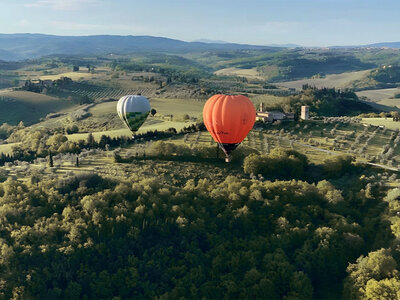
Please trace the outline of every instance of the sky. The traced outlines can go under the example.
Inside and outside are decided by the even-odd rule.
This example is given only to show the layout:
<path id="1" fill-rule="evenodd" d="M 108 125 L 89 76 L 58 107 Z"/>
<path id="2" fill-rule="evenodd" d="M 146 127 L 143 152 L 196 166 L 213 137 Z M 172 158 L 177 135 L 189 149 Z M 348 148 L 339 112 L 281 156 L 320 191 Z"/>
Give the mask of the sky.
<path id="1" fill-rule="evenodd" d="M 361 45 L 379 42 L 400 41 L 400 1 L 396 0 L 140 0 L 0 0 L 0 33 L 39 33 L 61 35 L 92 35 L 105 34 L 128 35 L 146 35 L 159 36 L 188 41 L 204 39 L 241 43 L 263 45 L 292 43 L 307 46 Z"/>

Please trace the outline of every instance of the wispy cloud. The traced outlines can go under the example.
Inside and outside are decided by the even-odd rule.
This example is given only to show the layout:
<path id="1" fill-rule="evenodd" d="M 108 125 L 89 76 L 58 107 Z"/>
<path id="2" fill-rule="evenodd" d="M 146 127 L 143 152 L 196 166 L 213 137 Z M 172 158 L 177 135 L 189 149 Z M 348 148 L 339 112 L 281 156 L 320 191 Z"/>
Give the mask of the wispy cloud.
<path id="1" fill-rule="evenodd" d="M 25 4 L 26 7 L 46 7 L 51 8 L 57 10 L 69 11 L 78 10 L 84 6 L 86 5 L 90 5 L 99 4 L 101 0 L 37 0 L 30 3 Z"/>
<path id="2" fill-rule="evenodd" d="M 16 23 L 17 26 L 22 27 L 26 27 L 30 25 L 31 24 L 28 20 L 24 19 L 20 20 Z"/>

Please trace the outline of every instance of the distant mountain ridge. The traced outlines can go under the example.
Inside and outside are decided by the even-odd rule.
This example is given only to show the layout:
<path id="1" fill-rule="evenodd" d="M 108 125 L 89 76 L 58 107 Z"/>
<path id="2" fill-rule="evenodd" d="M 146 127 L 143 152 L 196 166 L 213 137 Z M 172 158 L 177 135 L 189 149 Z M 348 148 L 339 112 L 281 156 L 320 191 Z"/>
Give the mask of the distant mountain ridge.
<path id="1" fill-rule="evenodd" d="M 90 55 L 114 53 L 117 54 L 125 54 L 148 51 L 172 52 L 189 51 L 225 50 L 256 49 L 268 49 L 272 47 L 255 45 L 228 43 L 192 42 L 187 42 L 163 37 L 145 36 L 94 35 L 90 36 L 62 36 L 39 34 L 0 34 L 0 60 L 17 60 L 35 58 L 50 55 Z"/>
<path id="2" fill-rule="evenodd" d="M 40 34 L 20 33 L 22 34 L 0 34 L 0 60 L 7 61 L 12 61 L 35 58 L 51 55 L 101 55 L 113 53 L 116 54 L 126 54 L 150 51 L 155 52 L 175 52 L 214 51 L 271 49 L 294 48 L 298 47 L 307 48 L 294 44 L 281 44 L 259 45 L 242 44 L 226 42 L 221 40 L 213 40 L 203 39 L 191 42 L 187 42 L 170 38 L 150 36 L 142 36 L 100 35 L 78 36 L 63 36 Z M 360 48 L 375 47 L 380 48 L 385 47 L 389 48 L 400 49 L 400 42 L 384 42 L 366 45 L 336 46 L 331 46 L 327 48 Z"/>

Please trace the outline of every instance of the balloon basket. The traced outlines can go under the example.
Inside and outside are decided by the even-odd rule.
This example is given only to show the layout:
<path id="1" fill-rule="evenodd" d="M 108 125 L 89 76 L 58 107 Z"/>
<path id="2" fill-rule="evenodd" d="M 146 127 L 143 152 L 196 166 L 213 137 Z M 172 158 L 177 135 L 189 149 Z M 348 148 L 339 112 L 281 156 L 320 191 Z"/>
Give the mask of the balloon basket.
<path id="1" fill-rule="evenodd" d="M 230 157 L 226 157 L 225 160 L 226 163 L 232 162 L 231 161 Z"/>

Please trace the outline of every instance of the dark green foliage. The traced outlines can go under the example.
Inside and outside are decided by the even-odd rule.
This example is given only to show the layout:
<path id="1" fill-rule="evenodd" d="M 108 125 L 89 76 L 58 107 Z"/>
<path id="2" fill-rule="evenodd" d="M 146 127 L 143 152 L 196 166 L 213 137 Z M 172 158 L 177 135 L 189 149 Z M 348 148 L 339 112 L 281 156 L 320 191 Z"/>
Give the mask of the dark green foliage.
<path id="1" fill-rule="evenodd" d="M 183 161 L 205 161 L 216 162 L 221 161 L 224 155 L 222 151 L 214 146 L 194 145 L 190 147 L 184 144 L 178 144 L 161 141 L 156 141 L 150 146 L 147 158 L 152 159 L 163 159 Z M 248 155 L 258 153 L 257 150 L 241 145 L 232 152 L 231 158 L 233 164 L 240 164 Z M 137 155 L 123 159 L 117 154 L 115 154 L 115 162 L 130 162 L 138 159 Z"/>
<path id="2" fill-rule="evenodd" d="M 304 172 L 308 164 L 307 157 L 294 150 L 290 150 L 281 148 L 276 148 L 268 155 L 264 155 L 252 154 L 245 158 L 243 168 L 245 173 L 256 175 L 260 174 L 267 178 L 277 179 L 301 178 L 304 174 Z"/>

